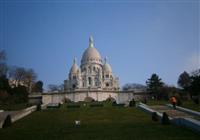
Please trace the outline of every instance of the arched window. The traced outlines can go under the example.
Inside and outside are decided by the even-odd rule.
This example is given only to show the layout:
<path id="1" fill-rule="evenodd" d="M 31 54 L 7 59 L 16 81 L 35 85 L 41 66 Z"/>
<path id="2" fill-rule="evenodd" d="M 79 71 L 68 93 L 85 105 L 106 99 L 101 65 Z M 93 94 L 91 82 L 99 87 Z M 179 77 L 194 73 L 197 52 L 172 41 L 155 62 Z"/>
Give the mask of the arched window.
<path id="1" fill-rule="evenodd" d="M 91 77 L 88 77 L 89 85 L 91 85 L 92 81 Z"/>
<path id="2" fill-rule="evenodd" d="M 92 70 L 90 66 L 88 68 L 89 73 L 91 73 Z"/>
<path id="3" fill-rule="evenodd" d="M 72 76 L 74 77 L 71 79 L 75 80 L 76 78 L 76 76 Z"/>
<path id="4" fill-rule="evenodd" d="M 75 86 L 77 85 L 73 84 L 72 87 L 74 89 L 77 87 Z"/>
<path id="5" fill-rule="evenodd" d="M 83 71 L 84 72 L 86 72 L 86 68 L 84 66 Z"/>
<path id="6" fill-rule="evenodd" d="M 106 83 L 106 87 L 109 87 L 109 83 Z"/>

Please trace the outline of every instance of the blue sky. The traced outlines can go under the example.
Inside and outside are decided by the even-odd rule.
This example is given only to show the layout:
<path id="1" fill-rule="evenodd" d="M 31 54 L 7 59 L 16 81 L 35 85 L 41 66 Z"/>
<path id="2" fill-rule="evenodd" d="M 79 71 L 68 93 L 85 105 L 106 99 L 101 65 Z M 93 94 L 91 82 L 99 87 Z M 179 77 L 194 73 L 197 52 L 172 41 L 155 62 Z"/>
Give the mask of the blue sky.
<path id="1" fill-rule="evenodd" d="M 189 72 L 200 67 L 200 43 L 199 45 L 200 19 L 200 4 L 198 0 L 178 0 L 172 1 L 158 0 L 146 1 L 148 0 L 134 1 L 113 0 L 111 1 L 77 1 L 61 0 L 55 1 L 51 0 L 47 1 L 41 0 L 30 1 L 20 0 L 16 1 L 12 0 L 0 0 L 0 48 L 5 50 L 7 54 L 7 64 L 29 68 L 33 68 L 38 75 L 38 79 L 43 81 L 45 85 L 52 84 L 60 84 L 66 79 L 74 57 L 77 57 L 79 66 L 82 54 L 88 46 L 88 39 L 91 34 L 94 39 L 95 46 L 101 54 L 102 58 L 108 56 L 108 62 L 111 64 L 114 74 L 119 77 L 121 86 L 127 83 L 138 83 L 145 84 L 145 81 L 150 77 L 152 73 L 157 73 L 163 80 L 167 84 L 172 85 L 176 85 L 179 74 L 185 70 Z"/>

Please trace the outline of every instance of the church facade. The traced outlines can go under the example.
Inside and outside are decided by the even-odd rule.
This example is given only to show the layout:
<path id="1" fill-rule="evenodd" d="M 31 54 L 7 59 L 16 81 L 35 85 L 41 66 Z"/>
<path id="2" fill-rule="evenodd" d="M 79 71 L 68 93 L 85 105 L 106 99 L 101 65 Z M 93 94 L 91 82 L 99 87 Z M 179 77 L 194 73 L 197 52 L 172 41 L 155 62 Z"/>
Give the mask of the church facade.
<path id="1" fill-rule="evenodd" d="M 70 91 L 94 89 L 99 90 L 105 90 L 118 91 L 119 89 L 119 82 L 118 78 L 113 75 L 111 65 L 107 62 L 107 58 L 105 58 L 103 62 L 100 54 L 94 46 L 94 42 L 92 37 L 90 37 L 89 40 L 89 45 L 87 49 L 85 51 L 82 56 L 80 68 L 76 62 L 76 58 L 74 58 L 73 64 L 70 70 L 68 77 L 68 79 L 64 81 L 64 90 L 70 92 Z"/>

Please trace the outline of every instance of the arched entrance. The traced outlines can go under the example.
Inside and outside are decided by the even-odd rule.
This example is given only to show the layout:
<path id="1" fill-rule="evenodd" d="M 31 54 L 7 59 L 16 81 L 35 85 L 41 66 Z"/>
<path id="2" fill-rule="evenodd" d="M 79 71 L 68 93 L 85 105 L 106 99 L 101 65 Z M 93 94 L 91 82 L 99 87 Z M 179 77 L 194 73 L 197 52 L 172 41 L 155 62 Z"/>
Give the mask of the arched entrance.
<path id="1" fill-rule="evenodd" d="M 83 100 L 86 102 L 94 102 L 95 100 L 91 97 L 87 97 Z"/>

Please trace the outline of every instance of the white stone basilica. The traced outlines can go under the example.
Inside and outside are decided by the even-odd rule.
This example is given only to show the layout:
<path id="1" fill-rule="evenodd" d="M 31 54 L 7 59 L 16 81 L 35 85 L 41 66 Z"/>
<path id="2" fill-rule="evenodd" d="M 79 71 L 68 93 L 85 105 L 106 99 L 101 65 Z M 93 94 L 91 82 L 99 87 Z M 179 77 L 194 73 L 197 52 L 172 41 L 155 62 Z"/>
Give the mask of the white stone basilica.
<path id="1" fill-rule="evenodd" d="M 93 38 L 91 36 L 89 39 L 89 46 L 84 52 L 81 60 L 81 64 L 80 69 L 76 62 L 76 59 L 74 58 L 73 64 L 71 68 L 68 76 L 68 80 L 65 80 L 64 83 L 65 91 L 66 91 L 86 90 L 91 89 L 100 90 L 107 90 L 118 91 L 119 89 L 119 83 L 118 78 L 117 78 L 113 75 L 111 66 L 108 63 L 106 57 L 103 63 L 100 53 L 97 50 L 94 46 Z"/>
<path id="2" fill-rule="evenodd" d="M 134 91 L 124 91 L 120 90 L 119 84 L 119 80 L 113 75 L 111 66 L 108 63 L 106 58 L 104 62 L 103 63 L 100 53 L 95 49 L 94 44 L 92 37 L 90 37 L 89 40 L 89 46 L 85 51 L 83 54 L 80 67 L 76 64 L 76 59 L 74 59 L 73 64 L 68 75 L 68 79 L 64 81 L 64 92 L 44 93 L 42 95 L 42 102 L 45 103 L 62 103 L 66 100 L 69 100 L 75 102 L 83 101 L 87 101 L 91 99 L 94 101 L 104 101 L 112 98 L 113 99 L 118 103 L 126 103 L 133 99 L 137 100 L 142 97 L 142 94 L 138 93 L 134 93 Z"/>

